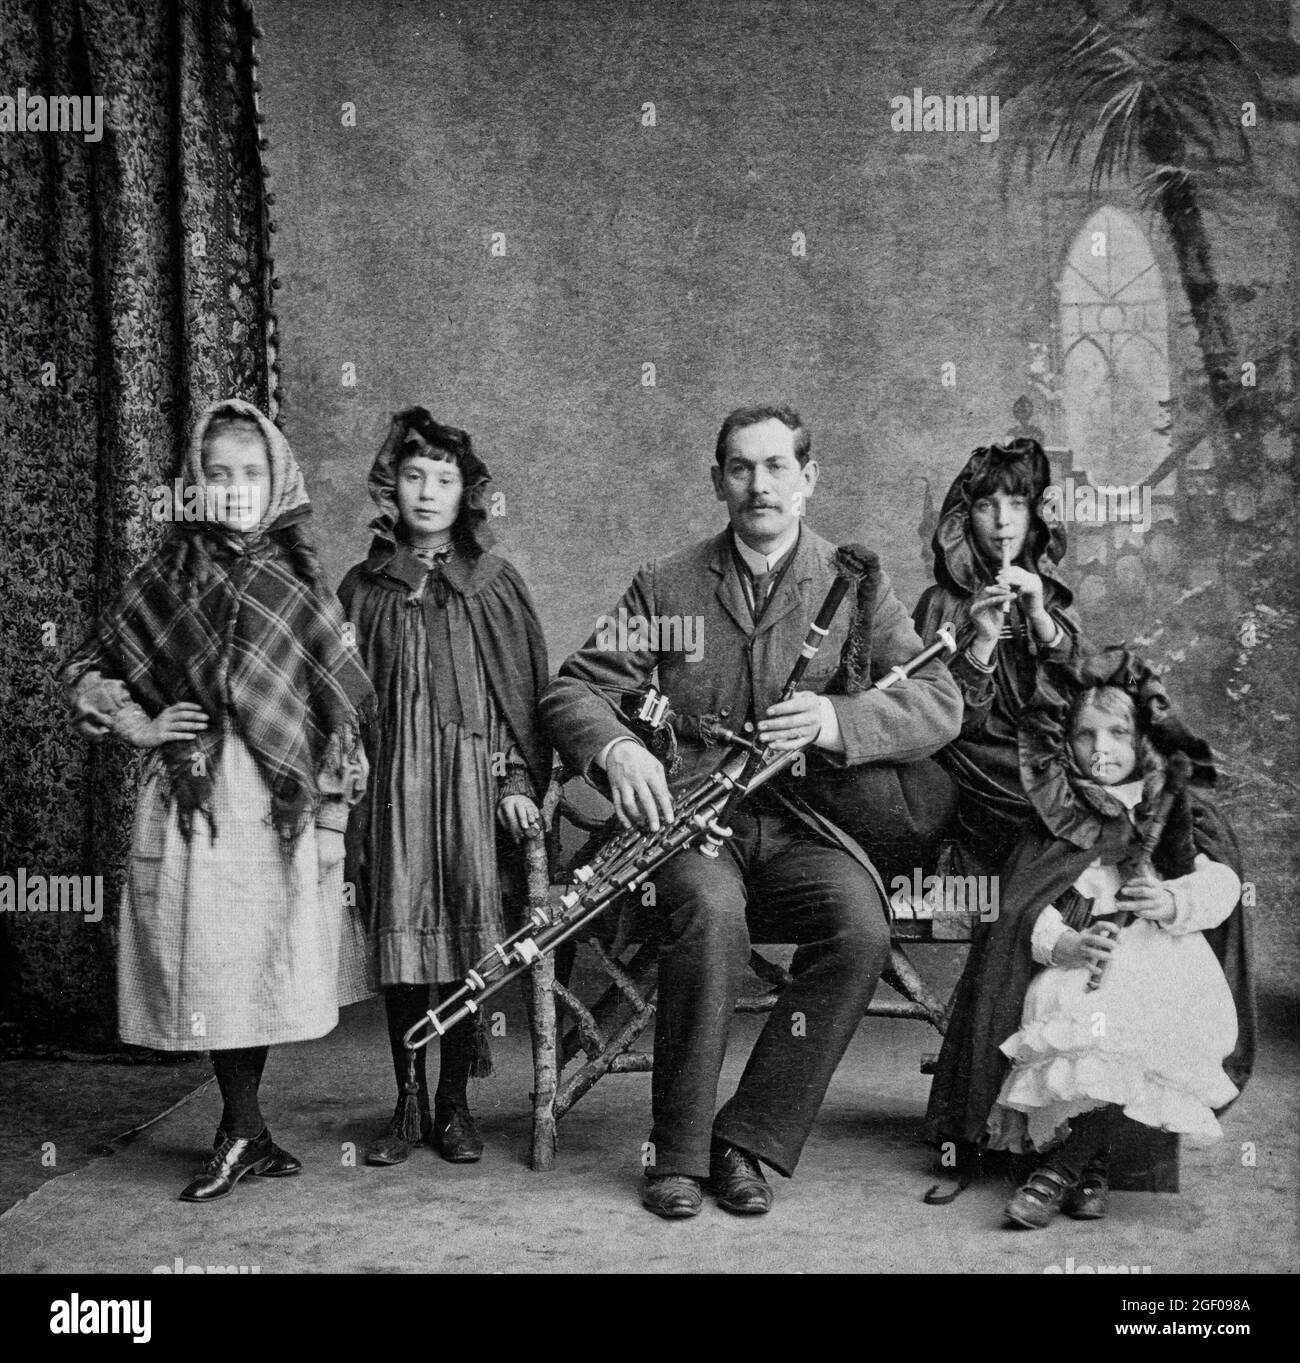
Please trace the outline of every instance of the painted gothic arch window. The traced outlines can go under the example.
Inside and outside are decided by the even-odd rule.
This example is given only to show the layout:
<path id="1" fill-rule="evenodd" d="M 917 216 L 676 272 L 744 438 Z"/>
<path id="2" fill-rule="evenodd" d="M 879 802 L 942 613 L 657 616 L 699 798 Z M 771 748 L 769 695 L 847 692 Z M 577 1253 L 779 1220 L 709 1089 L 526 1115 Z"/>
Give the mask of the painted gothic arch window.
<path id="1" fill-rule="evenodd" d="M 1075 467 L 1096 485 L 1130 485 L 1142 482 L 1169 452 L 1169 437 L 1158 430 L 1166 421 L 1160 404 L 1170 397 L 1167 302 L 1159 267 L 1144 232 L 1132 215 L 1109 205 L 1096 211 L 1077 234 L 1066 256 L 1059 287 L 1063 414 Z"/>

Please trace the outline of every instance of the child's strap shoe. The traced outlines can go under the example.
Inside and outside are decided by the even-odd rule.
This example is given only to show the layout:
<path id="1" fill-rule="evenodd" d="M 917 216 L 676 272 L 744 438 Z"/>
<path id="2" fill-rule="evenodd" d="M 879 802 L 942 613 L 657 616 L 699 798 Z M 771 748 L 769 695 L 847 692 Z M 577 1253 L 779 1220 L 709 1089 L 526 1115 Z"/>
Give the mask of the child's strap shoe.
<path id="1" fill-rule="evenodd" d="M 1108 1213 L 1109 1189 L 1106 1169 L 1103 1165 L 1091 1164 L 1084 1170 L 1079 1182 L 1068 1193 L 1063 1204 L 1063 1209 L 1070 1218 L 1084 1220 L 1103 1219 Z"/>
<path id="2" fill-rule="evenodd" d="M 1073 1186 L 1069 1178 L 1050 1166 L 1045 1165 L 1036 1170 L 1017 1191 L 1005 1208 L 1005 1215 L 1011 1223 L 1029 1229 L 1041 1229 L 1046 1227 L 1062 1207 Z"/>

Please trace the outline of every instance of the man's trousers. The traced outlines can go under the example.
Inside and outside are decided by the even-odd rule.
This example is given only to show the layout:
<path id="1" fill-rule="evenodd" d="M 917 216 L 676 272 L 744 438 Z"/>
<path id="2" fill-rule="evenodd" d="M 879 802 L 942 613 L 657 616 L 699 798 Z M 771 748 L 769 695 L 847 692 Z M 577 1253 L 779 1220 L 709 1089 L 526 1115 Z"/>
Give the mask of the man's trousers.
<path id="1" fill-rule="evenodd" d="M 659 980 L 652 1093 L 653 1116 L 651 1173 L 708 1177 L 711 1137 L 740 1146 L 788 1177 L 793 1171 L 831 1079 L 867 1007 L 888 956 L 890 935 L 886 910 L 873 878 L 845 852 L 823 841 L 779 807 L 772 812 L 737 813 L 731 822 L 736 834 L 713 860 L 694 850 L 681 853 L 654 874 L 655 905 L 637 913 L 647 939 L 659 942 Z M 715 1117 L 716 1091 L 738 993 L 746 974 L 751 941 L 799 944 L 791 968 L 794 979 L 766 1020 L 735 1094 Z"/>

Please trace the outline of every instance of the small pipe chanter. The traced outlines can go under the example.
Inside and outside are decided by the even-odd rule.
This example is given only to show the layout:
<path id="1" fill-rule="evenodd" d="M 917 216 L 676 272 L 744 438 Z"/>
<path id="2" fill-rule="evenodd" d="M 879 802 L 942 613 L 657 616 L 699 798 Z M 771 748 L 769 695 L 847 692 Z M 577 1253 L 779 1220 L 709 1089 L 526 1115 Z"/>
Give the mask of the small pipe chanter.
<path id="1" fill-rule="evenodd" d="M 1191 775 L 1191 761 L 1184 752 L 1176 752 L 1168 760 L 1164 787 L 1150 817 L 1140 830 L 1138 848 L 1121 866 L 1122 882 L 1121 888 L 1139 878 L 1157 878 L 1153 858 L 1171 814 Z M 1094 925 L 1102 928 L 1115 937 L 1133 921 L 1134 913 L 1118 903 L 1114 913 L 1094 920 Z M 1105 966 L 1104 960 L 1095 968 L 1087 986 L 1087 992 L 1094 992 L 1100 985 Z"/>

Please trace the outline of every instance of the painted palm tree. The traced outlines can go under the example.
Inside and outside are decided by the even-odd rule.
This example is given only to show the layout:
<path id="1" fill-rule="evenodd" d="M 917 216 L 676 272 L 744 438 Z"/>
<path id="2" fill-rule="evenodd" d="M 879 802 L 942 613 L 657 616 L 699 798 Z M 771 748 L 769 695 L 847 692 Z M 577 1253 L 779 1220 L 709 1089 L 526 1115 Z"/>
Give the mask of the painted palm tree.
<path id="1" fill-rule="evenodd" d="M 1259 454 L 1251 391 L 1239 383 L 1237 353 L 1225 294 L 1219 285 L 1203 211 L 1207 170 L 1213 169 L 1217 184 L 1250 168 L 1250 147 L 1242 119 L 1244 101 L 1262 102 L 1251 64 L 1238 44 L 1177 0 L 982 0 L 977 5 L 993 52 L 973 76 L 970 88 L 994 92 L 1014 111 L 1003 123 L 1004 170 L 1023 160 L 1030 175 L 1038 162 L 1061 158 L 1073 170 L 1090 160 L 1089 183 L 1094 193 L 1118 176 L 1132 184 L 1165 224 L 1197 334 L 1210 400 L 1232 443 L 1236 472 L 1247 475 L 1258 467 Z"/>

